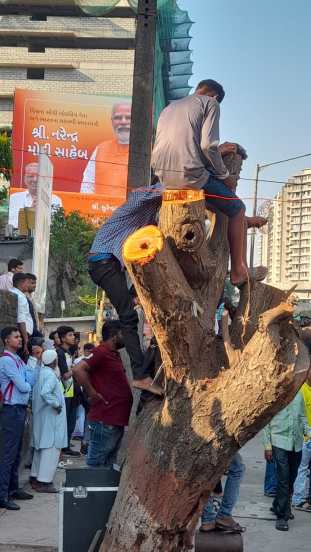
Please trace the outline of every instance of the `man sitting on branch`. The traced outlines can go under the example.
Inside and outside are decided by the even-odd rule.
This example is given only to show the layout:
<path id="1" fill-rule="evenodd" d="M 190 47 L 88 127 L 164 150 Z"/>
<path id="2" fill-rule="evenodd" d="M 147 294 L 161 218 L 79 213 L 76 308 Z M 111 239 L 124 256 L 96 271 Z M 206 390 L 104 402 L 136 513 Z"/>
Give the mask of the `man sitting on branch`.
<path id="1" fill-rule="evenodd" d="M 228 217 L 228 236 L 231 258 L 231 281 L 233 285 L 240 287 L 251 277 L 257 280 L 263 280 L 266 275 L 266 271 L 262 266 L 250 272 L 247 266 L 246 254 L 247 246 L 247 227 L 252 226 L 262 226 L 266 221 L 257 217 L 248 221 L 245 216 L 245 206 L 235 193 L 238 178 L 234 175 L 230 175 L 223 161 L 222 156 L 232 153 L 237 153 L 238 146 L 229 142 L 219 146 L 219 129 L 220 105 L 225 95 L 223 88 L 218 82 L 209 79 L 199 82 L 194 94 L 172 103 L 162 111 L 159 119 L 155 143 L 152 156 L 152 163 L 153 169 L 165 189 L 203 189 L 206 193 L 206 199 L 207 203 L 218 209 Z"/>

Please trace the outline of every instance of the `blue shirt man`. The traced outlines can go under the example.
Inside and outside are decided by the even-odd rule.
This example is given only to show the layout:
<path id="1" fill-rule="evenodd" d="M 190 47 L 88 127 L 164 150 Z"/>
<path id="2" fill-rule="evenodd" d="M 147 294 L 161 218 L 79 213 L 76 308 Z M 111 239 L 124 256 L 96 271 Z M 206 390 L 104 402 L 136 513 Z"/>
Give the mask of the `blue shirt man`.
<path id="1" fill-rule="evenodd" d="M 17 328 L 12 326 L 4 328 L 1 332 L 1 336 L 4 346 L 4 353 L 0 358 L 0 384 L 2 400 L 3 404 L 1 414 L 2 438 L 2 447 L 0 459 L 0 509 L 15 510 L 19 510 L 20 506 L 11 499 L 15 498 L 17 500 L 27 500 L 33 498 L 33 496 L 19 489 L 18 473 L 27 408 L 33 379 L 33 374 L 28 371 L 27 367 L 17 354 L 22 344 L 22 340 L 21 335 Z"/>
<path id="2" fill-rule="evenodd" d="M 1 358 L 0 356 L 0 387 L 4 405 L 27 405 L 29 401 L 31 388 L 34 382 L 34 378 L 33 373 L 16 353 L 5 350 Z"/>

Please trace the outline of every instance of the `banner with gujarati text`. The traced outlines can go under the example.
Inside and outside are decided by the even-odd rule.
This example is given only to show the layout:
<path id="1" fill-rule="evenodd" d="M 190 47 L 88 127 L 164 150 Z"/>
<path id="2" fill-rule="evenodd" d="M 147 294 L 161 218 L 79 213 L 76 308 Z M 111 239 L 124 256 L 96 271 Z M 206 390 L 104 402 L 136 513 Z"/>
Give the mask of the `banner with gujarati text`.
<path id="1" fill-rule="evenodd" d="M 26 207 L 35 209 L 39 174 L 38 161 L 40 150 L 48 156 L 53 168 L 52 210 L 63 205 L 66 212 L 77 210 L 93 219 L 97 223 L 111 214 L 115 208 L 125 201 L 127 194 L 127 181 L 131 112 L 131 97 L 58 94 L 57 93 L 16 89 L 14 100 L 13 133 L 13 178 L 10 198 L 9 223 L 18 228 L 19 210 Z"/>

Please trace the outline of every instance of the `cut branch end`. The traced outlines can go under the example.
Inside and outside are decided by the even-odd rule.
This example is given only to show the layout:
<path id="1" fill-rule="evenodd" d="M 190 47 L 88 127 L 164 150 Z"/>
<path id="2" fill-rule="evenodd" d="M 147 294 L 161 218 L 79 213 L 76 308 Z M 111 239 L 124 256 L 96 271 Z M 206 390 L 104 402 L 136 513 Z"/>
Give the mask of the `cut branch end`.
<path id="1" fill-rule="evenodd" d="M 155 226 L 150 225 L 142 228 L 130 235 L 125 242 L 123 248 L 123 257 L 126 263 L 135 263 L 143 265 L 152 261 L 158 253 L 163 249 L 164 243 L 164 239 L 160 230 Z"/>

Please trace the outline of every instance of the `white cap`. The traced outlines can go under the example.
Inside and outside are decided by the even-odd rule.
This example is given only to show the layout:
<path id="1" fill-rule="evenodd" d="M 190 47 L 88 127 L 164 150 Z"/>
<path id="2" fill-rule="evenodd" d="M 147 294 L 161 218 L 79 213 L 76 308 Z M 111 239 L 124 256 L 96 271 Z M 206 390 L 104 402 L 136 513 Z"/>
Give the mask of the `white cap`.
<path id="1" fill-rule="evenodd" d="M 54 350 L 50 349 L 45 351 L 44 351 L 42 355 L 42 360 L 43 364 L 48 366 L 52 364 L 56 359 L 57 361 L 57 352 Z"/>

